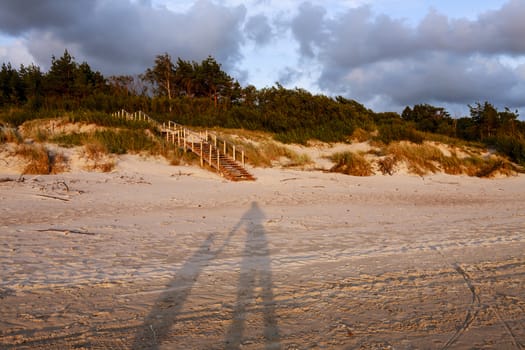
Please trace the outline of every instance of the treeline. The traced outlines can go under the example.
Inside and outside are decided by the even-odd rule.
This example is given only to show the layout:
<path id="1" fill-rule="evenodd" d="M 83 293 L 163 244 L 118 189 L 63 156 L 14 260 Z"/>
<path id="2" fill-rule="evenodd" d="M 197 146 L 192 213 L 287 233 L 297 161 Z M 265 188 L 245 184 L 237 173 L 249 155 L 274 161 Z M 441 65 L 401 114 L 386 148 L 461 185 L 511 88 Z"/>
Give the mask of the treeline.
<path id="1" fill-rule="evenodd" d="M 3 64 L 0 73 L 0 120 L 16 125 L 33 118 L 59 115 L 64 112 L 83 110 L 109 113 L 123 108 L 131 111 L 142 110 L 161 120 L 173 120 L 183 124 L 212 127 L 241 128 L 273 132 L 280 141 L 303 143 L 311 139 L 330 142 L 345 141 L 358 129 L 372 135 L 377 141 L 388 143 L 392 141 L 407 140 L 418 143 L 432 135 L 442 135 L 486 144 L 509 156 L 515 162 L 525 164 L 525 123 L 519 120 L 518 111 L 505 110 L 499 111 L 488 102 L 469 105 L 471 115 L 453 119 L 444 108 L 423 104 L 405 108 L 401 115 L 393 112 L 377 113 L 350 99 L 312 94 L 304 89 L 287 89 L 277 83 L 273 87 L 257 89 L 253 86 L 241 87 L 237 81 L 226 73 L 212 56 L 200 62 L 186 61 L 179 58 L 174 62 L 168 54 L 157 55 L 152 67 L 139 76 L 115 76 L 105 77 L 99 72 L 92 70 L 88 63 L 77 63 L 67 50 L 60 58 L 52 57 L 49 72 L 42 72 L 38 66 L 32 65 L 15 69 L 8 63 Z"/>

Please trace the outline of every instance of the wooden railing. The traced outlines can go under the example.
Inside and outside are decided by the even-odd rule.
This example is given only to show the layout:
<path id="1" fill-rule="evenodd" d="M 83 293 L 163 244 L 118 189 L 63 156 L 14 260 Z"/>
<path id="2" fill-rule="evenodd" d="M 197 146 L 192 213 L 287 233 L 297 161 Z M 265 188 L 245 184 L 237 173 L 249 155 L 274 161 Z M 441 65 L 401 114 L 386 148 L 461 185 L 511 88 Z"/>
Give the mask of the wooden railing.
<path id="1" fill-rule="evenodd" d="M 151 122 L 157 125 L 160 125 L 157 121 L 150 117 L 145 113 L 141 111 L 136 112 L 132 113 L 126 111 L 126 110 L 122 109 L 122 110 L 116 112 L 112 114 L 114 116 L 119 118 L 123 118 L 128 120 L 132 120 L 145 121 Z"/>
<path id="2" fill-rule="evenodd" d="M 166 122 L 168 123 L 163 123 L 161 128 L 166 135 L 167 140 L 181 147 L 188 144 L 193 152 L 197 148 L 196 145 L 199 145 L 198 149 L 203 150 L 206 146 L 214 148 L 219 154 L 221 153 L 230 157 L 236 162 L 240 162 L 243 167 L 245 167 L 245 153 L 243 149 L 218 137 L 216 133 L 207 130 L 199 132 L 196 132 L 184 126 L 171 121 Z"/>
<path id="3" fill-rule="evenodd" d="M 165 136 L 167 141 L 175 144 L 186 151 L 188 149 L 199 156 L 201 167 L 206 163 L 211 167 L 222 173 L 227 172 L 236 174 L 223 174 L 231 179 L 242 180 L 255 180 L 255 178 L 245 170 L 245 153 L 243 149 L 218 137 L 216 133 L 207 130 L 198 132 L 192 130 L 180 124 L 171 121 L 160 123 L 141 111 L 130 113 L 125 110 L 121 110 L 112 114 L 113 116 L 130 120 L 146 121 L 155 125 Z M 239 169 L 238 163 L 243 169 Z"/>

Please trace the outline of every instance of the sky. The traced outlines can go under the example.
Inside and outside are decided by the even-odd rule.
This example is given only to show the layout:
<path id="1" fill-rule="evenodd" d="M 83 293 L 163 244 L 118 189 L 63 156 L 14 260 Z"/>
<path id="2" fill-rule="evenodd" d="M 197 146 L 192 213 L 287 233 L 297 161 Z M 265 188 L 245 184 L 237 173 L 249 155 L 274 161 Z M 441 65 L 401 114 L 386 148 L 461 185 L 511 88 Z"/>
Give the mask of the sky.
<path id="1" fill-rule="evenodd" d="M 498 108 L 525 109 L 525 0 L 279 0 L 38 0 L 1 0 L 0 5 L 0 62 L 9 62 L 16 67 L 33 63 L 47 71 L 53 55 L 60 58 L 66 48 L 80 62 L 85 62 L 105 75 L 139 74 L 152 66 L 156 55 L 167 53 L 174 59 L 201 61 L 211 54 L 224 69 L 244 86 L 253 85 L 258 88 L 271 87 L 277 82 L 288 88 L 301 88 L 316 93 L 353 99 L 376 111 L 402 111 L 405 106 L 426 103 L 446 108 L 452 116 L 468 115 L 468 105 L 488 101 Z"/>

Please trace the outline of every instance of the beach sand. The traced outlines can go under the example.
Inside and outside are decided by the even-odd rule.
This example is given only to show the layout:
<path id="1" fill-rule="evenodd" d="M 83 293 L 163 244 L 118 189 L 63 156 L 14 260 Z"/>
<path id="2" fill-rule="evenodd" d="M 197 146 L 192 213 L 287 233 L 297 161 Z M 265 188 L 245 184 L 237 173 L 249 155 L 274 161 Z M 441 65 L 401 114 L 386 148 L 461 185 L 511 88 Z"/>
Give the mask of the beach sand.
<path id="1" fill-rule="evenodd" d="M 422 177 L 405 175 L 358 177 L 315 171 L 272 169 L 251 169 L 258 179 L 254 182 L 232 183 L 200 168 L 171 166 L 162 161 L 124 155 L 112 173 L 96 173 L 77 170 L 59 175 L 23 176 L 24 181 L 0 181 L 0 349 L 524 349 L 525 340 L 525 175 L 496 180 L 438 174 Z M 0 178 L 20 179 L 0 172 Z"/>

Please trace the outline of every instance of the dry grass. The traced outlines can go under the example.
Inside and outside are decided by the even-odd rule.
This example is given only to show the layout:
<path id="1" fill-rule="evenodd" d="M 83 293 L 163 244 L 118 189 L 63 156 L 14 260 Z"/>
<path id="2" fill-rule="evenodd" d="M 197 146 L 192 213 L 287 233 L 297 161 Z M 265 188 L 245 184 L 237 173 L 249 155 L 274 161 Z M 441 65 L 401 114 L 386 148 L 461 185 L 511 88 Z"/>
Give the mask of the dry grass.
<path id="1" fill-rule="evenodd" d="M 9 128 L 0 126 L 0 143 L 14 143 L 18 144 L 22 142 L 22 138 L 20 134 L 18 133 L 16 129 L 12 128 Z"/>
<path id="2" fill-rule="evenodd" d="M 349 152 L 343 152 L 334 154 L 329 158 L 336 164 L 329 170 L 332 172 L 336 172 L 356 176 L 370 176 L 374 174 L 371 163 L 362 155 L 357 153 Z"/>
<path id="3" fill-rule="evenodd" d="M 410 172 L 421 176 L 439 171 L 438 165 L 444 156 L 442 152 L 436 147 L 429 144 L 415 144 L 407 142 L 394 142 L 387 146 L 386 153 L 392 156 L 397 161 L 402 161 L 406 163 Z"/>
<path id="4" fill-rule="evenodd" d="M 394 157 L 390 156 L 386 156 L 378 160 L 377 163 L 379 171 L 384 175 L 388 174 L 389 175 L 393 175 L 395 170 L 395 166 L 397 162 L 397 161 Z"/>
<path id="5" fill-rule="evenodd" d="M 265 142 L 269 141 L 273 139 L 273 134 L 267 132 L 261 131 L 257 131 L 242 129 L 233 129 L 215 128 L 212 130 L 218 133 L 220 138 L 224 139 L 233 143 L 242 142 L 248 140 L 258 142 Z M 204 131 L 204 129 L 200 131 Z"/>
<path id="6" fill-rule="evenodd" d="M 96 142 L 85 144 L 83 151 L 83 155 L 86 159 L 85 169 L 91 171 L 109 172 L 113 170 L 116 164 L 114 159 L 110 155 L 105 146 L 102 143 Z"/>
<path id="7" fill-rule="evenodd" d="M 287 158 L 286 167 L 297 167 L 304 166 L 312 162 L 311 158 L 306 154 L 299 154 L 288 148 L 273 141 L 265 141 L 257 144 L 250 142 L 244 142 L 241 147 L 245 152 L 245 156 L 248 162 L 255 167 L 271 167 L 273 163 L 279 161 L 283 158 Z"/>
<path id="8" fill-rule="evenodd" d="M 53 153 L 44 146 L 40 144 L 35 145 L 24 144 L 17 148 L 15 155 L 21 156 L 27 162 L 22 172 L 24 174 L 56 174 L 69 170 L 68 161 L 64 154 L 59 152 Z"/>
<path id="9" fill-rule="evenodd" d="M 175 148 L 168 149 L 163 153 L 161 155 L 168 160 L 169 164 L 174 166 L 181 165 L 196 165 L 200 164 L 199 158 L 194 154 L 190 152 L 184 152 L 181 148 L 173 147 Z"/>
<path id="10" fill-rule="evenodd" d="M 450 151 L 450 156 L 444 155 L 442 151 L 437 147 L 429 143 L 417 144 L 406 142 L 395 142 L 386 147 L 385 152 L 388 156 L 378 161 L 378 167 L 384 173 L 390 173 L 397 162 L 404 162 L 407 166 L 410 172 L 421 176 L 431 173 L 435 173 L 441 171 L 451 175 L 458 175 L 465 174 L 469 176 L 483 177 L 506 176 L 511 176 L 522 170 L 517 167 L 506 159 L 498 156 L 480 156 L 481 152 L 472 149 L 464 150 L 469 156 L 460 157 L 455 150 Z"/>
<path id="11" fill-rule="evenodd" d="M 273 135 L 267 132 L 256 131 L 241 129 L 228 129 L 216 128 L 215 130 L 220 134 L 220 138 L 231 145 L 236 145 L 238 151 L 244 150 L 246 161 L 255 167 L 271 167 L 274 162 L 279 162 L 282 158 L 286 158 L 285 167 L 301 167 L 312 163 L 311 158 L 306 154 L 300 154 L 273 140 Z"/>
<path id="12" fill-rule="evenodd" d="M 38 119 L 36 120 L 32 120 L 24 122 L 19 128 L 21 136 L 25 139 L 30 139 L 36 142 L 44 142 L 48 140 L 52 135 L 52 129 L 50 126 L 52 122 L 49 120 L 42 120 Z"/>
<path id="13" fill-rule="evenodd" d="M 507 160 L 500 157 L 497 156 L 493 157 L 489 157 L 480 168 L 476 172 L 475 176 L 479 177 L 483 177 L 490 178 L 500 176 L 506 176 L 506 177 L 514 175 L 521 170 L 516 166 Z"/>

